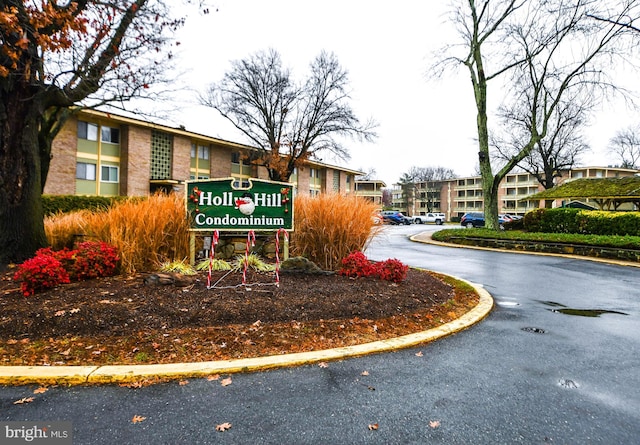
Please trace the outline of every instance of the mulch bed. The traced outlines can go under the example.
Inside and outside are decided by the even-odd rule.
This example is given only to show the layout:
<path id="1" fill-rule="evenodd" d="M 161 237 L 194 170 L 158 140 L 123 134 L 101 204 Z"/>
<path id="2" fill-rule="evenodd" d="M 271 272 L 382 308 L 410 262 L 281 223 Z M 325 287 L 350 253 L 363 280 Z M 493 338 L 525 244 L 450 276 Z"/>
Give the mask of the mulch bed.
<path id="1" fill-rule="evenodd" d="M 456 289 L 441 277 L 425 271 L 410 269 L 405 281 L 397 284 L 372 278 L 351 278 L 335 275 L 281 274 L 279 286 L 275 285 L 274 273 L 247 272 L 247 286 L 242 286 L 242 272 L 214 272 L 211 282 L 215 287 L 208 290 L 206 272 L 194 276 L 164 275 L 119 276 L 64 285 L 27 297 L 22 296 L 10 270 L 1 275 L 0 284 L 0 365 L 18 365 L 137 364 L 216 360 L 307 351 L 357 344 L 407 334 L 440 325 L 465 313 L 478 302 L 477 295 L 468 289 Z"/>

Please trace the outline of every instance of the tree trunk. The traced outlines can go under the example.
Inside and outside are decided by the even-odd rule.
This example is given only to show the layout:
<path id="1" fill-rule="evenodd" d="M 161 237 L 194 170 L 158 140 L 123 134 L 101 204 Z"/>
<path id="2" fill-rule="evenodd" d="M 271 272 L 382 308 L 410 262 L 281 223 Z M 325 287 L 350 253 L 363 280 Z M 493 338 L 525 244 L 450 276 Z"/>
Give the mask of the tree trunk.
<path id="1" fill-rule="evenodd" d="M 36 250 L 47 245 L 41 196 L 43 186 L 41 182 L 42 170 L 38 133 L 42 116 L 41 107 L 38 101 L 31 98 L 32 93 L 25 88 L 24 94 L 6 94 L 0 91 L 0 187 L 3 191 L 0 195 L 0 268 L 8 264 L 21 262 L 33 256 Z M 27 96 L 32 100 L 24 100 Z"/>

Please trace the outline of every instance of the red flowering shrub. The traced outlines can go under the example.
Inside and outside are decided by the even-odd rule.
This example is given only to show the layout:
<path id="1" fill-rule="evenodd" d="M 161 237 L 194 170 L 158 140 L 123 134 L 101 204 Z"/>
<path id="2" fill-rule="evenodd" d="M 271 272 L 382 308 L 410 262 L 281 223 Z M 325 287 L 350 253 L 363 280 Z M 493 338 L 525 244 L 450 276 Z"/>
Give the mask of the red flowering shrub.
<path id="1" fill-rule="evenodd" d="M 409 267 L 400 261 L 396 259 L 388 259 L 382 262 L 376 263 L 376 270 L 378 277 L 384 280 L 390 281 L 398 283 L 405 279 L 408 271 Z"/>
<path id="2" fill-rule="evenodd" d="M 14 281 L 21 281 L 21 290 L 24 296 L 28 296 L 32 295 L 37 291 L 52 288 L 60 284 L 69 283 L 70 279 L 61 262 L 52 256 L 48 255 L 39 255 L 22 263 L 14 275 Z"/>
<path id="3" fill-rule="evenodd" d="M 358 251 L 350 254 L 342 260 L 342 266 L 338 273 L 350 277 L 376 277 L 385 280 L 397 283 L 406 278 L 408 267 L 396 259 L 388 259 L 384 261 L 376 263 L 372 263 L 362 252 Z"/>
<path id="4" fill-rule="evenodd" d="M 345 257 L 342 261 L 341 269 L 337 272 L 341 275 L 344 275 L 350 277 L 354 277 L 371 276 L 375 273 L 375 269 L 373 265 L 361 251 L 351 252 L 347 257 Z"/>
<path id="5" fill-rule="evenodd" d="M 54 287 L 60 284 L 100 277 L 112 276 L 117 273 L 119 259 L 116 248 L 104 242 L 85 242 L 77 244 L 77 249 L 71 250 L 65 248 L 56 252 L 49 248 L 38 249 L 35 257 L 22 263 L 14 275 L 14 280 L 21 281 L 21 289 L 25 296 L 33 295 L 36 291 Z"/>
<path id="6" fill-rule="evenodd" d="M 119 258 L 115 247 L 103 242 L 83 242 L 77 244 L 77 249 L 73 251 L 72 257 L 73 261 L 69 269 L 69 273 L 72 280 L 77 281 L 101 277 L 114 276 L 117 272 Z"/>

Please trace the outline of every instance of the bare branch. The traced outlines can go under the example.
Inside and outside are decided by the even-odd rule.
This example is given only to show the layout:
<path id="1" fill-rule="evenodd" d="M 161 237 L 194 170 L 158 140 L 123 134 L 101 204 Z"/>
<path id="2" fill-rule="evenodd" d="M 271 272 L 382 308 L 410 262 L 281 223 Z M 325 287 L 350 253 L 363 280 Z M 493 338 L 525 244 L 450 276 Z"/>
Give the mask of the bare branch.
<path id="1" fill-rule="evenodd" d="M 309 78 L 301 85 L 293 83 L 289 70 L 283 68 L 279 52 L 272 50 L 255 53 L 246 59 L 233 62 L 231 69 L 220 82 L 212 85 L 201 97 L 201 102 L 215 109 L 245 135 L 261 152 L 254 162 L 267 167 L 272 180 L 287 180 L 299 162 L 325 152 L 344 158 L 348 157 L 348 152 L 336 137 L 354 137 L 364 140 L 372 140 L 375 136 L 373 122 L 361 124 L 349 104 L 348 83 L 348 74 L 340 65 L 335 55 L 323 52 L 311 62 Z"/>

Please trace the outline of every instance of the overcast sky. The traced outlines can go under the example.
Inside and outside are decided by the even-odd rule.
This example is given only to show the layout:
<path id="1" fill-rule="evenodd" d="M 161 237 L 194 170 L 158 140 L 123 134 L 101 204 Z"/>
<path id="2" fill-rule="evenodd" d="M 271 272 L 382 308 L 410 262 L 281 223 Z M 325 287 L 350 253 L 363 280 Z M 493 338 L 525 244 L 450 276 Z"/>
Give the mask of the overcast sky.
<path id="1" fill-rule="evenodd" d="M 323 162 L 364 170 L 375 169 L 377 177 L 390 186 L 412 167 L 442 166 L 453 169 L 458 176 L 472 176 L 476 172 L 475 114 L 471 85 L 466 72 L 450 73 L 441 80 L 429 79 L 425 74 L 434 59 L 434 52 L 455 37 L 453 26 L 446 18 L 448 0 L 359 1 L 337 0 L 310 3 L 297 0 L 218 0 L 209 15 L 190 15 L 180 37 L 179 60 L 185 71 L 182 80 L 196 90 L 204 90 L 208 84 L 219 80 L 230 67 L 230 61 L 242 59 L 257 51 L 274 48 L 281 54 L 284 65 L 292 69 L 294 79 L 302 80 L 307 76 L 309 62 L 323 50 L 334 52 L 350 77 L 352 105 L 361 121 L 372 118 L 379 123 L 377 140 L 372 143 L 346 142 L 352 157 L 347 163 L 326 157 Z M 582 165 L 604 165 L 619 162 L 605 153 L 606 143 L 617 130 L 632 123 L 637 116 L 622 106 L 606 106 L 587 133 L 594 152 L 584 158 Z M 237 142 L 248 143 L 216 110 L 197 105 L 190 94 L 184 93 L 185 106 L 175 121 L 192 131 Z"/>

